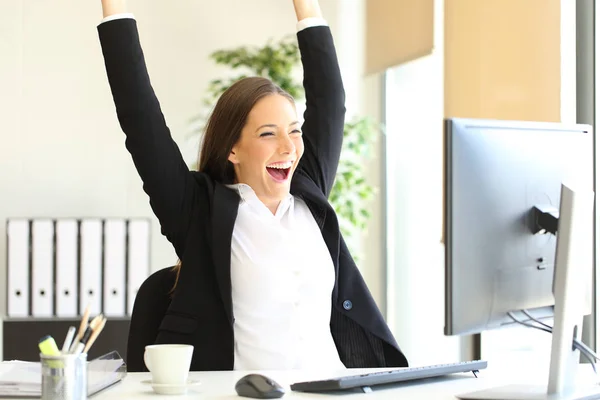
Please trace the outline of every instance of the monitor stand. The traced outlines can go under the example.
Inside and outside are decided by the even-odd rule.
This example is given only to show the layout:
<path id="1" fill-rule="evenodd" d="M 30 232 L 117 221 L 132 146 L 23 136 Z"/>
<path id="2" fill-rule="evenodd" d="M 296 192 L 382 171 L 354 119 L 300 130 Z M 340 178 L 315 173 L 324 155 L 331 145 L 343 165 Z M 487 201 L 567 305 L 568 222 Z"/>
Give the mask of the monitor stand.
<path id="1" fill-rule="evenodd" d="M 600 385 L 591 383 L 585 387 L 576 383 L 576 375 L 579 365 L 579 350 L 574 349 L 572 342 L 574 338 L 580 339 L 584 313 L 589 313 L 590 306 L 585 303 L 590 299 L 586 296 L 587 282 L 592 278 L 593 252 L 593 221 L 594 193 L 587 191 L 575 191 L 563 184 L 561 190 L 561 199 L 553 287 L 555 301 L 554 310 L 554 324 L 552 336 L 551 361 L 547 386 L 519 385 L 509 385 L 459 395 L 455 396 L 460 399 L 468 400 L 577 400 L 600 399 Z"/>

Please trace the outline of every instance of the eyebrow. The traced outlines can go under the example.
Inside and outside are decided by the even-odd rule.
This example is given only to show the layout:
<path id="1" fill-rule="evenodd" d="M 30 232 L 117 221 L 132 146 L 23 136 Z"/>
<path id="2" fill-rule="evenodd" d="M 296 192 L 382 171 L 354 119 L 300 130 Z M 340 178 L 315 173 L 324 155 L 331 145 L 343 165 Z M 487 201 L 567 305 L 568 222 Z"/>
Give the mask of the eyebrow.
<path id="1" fill-rule="evenodd" d="M 257 132 L 262 129 L 267 127 L 272 128 L 277 128 L 277 125 L 275 124 L 265 124 L 257 128 L 256 132 Z M 299 121 L 295 121 L 291 123 L 290 122 L 289 126 L 292 126 L 296 124 L 299 124 Z"/>

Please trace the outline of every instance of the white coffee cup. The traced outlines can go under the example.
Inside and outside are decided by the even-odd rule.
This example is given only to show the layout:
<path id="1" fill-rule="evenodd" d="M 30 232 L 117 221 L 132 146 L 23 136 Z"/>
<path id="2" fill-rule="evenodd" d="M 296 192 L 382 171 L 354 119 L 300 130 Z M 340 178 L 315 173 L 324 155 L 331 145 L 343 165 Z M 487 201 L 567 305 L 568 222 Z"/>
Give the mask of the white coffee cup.
<path id="1" fill-rule="evenodd" d="M 156 345 L 149 345 L 145 347 L 144 360 L 146 366 L 151 373 L 153 384 L 184 385 L 187 383 L 194 348 L 192 345 L 176 344 L 160 344 Z"/>

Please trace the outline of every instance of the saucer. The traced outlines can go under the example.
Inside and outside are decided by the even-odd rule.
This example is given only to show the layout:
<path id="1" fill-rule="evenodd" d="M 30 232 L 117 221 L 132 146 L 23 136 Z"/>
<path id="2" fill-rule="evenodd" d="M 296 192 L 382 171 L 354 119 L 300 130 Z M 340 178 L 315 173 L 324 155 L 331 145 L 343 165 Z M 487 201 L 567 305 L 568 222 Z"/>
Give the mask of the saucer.
<path id="1" fill-rule="evenodd" d="M 188 379 L 187 384 L 162 384 L 154 383 L 150 380 L 145 380 L 140 382 L 143 384 L 151 385 L 154 391 L 159 394 L 172 395 L 178 394 L 182 394 L 186 392 L 188 388 L 199 385 L 201 382 L 197 380 Z"/>

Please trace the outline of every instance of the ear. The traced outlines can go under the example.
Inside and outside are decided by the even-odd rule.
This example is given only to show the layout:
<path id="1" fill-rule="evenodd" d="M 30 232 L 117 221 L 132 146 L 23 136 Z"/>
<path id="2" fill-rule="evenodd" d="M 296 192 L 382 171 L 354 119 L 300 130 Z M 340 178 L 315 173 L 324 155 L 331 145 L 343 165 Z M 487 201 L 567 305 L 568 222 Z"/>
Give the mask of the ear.
<path id="1" fill-rule="evenodd" d="M 239 161 L 236 154 L 235 149 L 236 148 L 232 149 L 229 155 L 228 159 L 231 163 L 236 164 L 240 163 L 239 162 Z"/>

